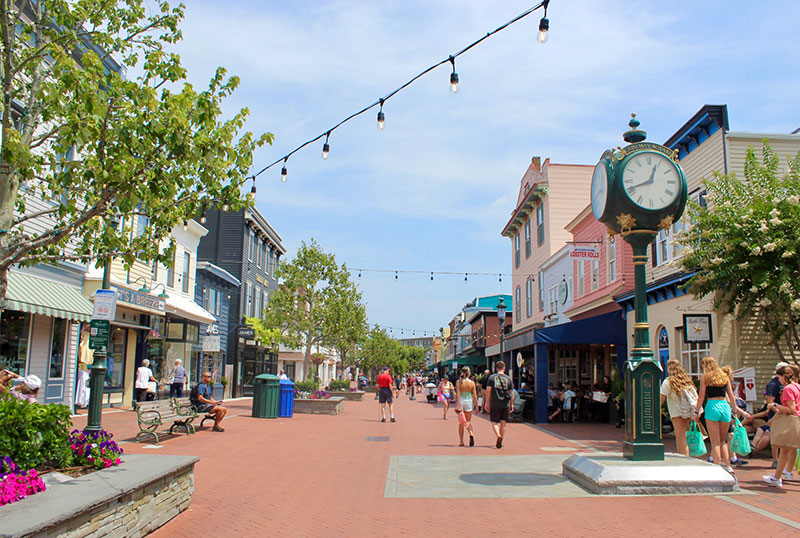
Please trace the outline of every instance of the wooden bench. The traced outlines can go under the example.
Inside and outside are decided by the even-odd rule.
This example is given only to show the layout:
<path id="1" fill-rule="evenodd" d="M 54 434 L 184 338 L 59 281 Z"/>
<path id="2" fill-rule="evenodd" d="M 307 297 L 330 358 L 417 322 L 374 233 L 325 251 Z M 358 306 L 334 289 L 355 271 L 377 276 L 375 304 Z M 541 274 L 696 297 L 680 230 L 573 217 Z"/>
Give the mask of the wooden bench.
<path id="1" fill-rule="evenodd" d="M 188 410 L 183 406 L 176 405 L 173 400 L 158 400 L 146 402 L 133 402 L 133 407 L 136 412 L 140 431 L 135 438 L 138 442 L 142 436 L 150 435 L 155 438 L 155 443 L 158 444 L 159 435 L 156 430 L 161 426 L 172 422 L 168 432 L 172 435 L 176 428 L 183 427 L 188 435 L 194 433 L 195 429 L 191 423 L 198 416 L 186 399 Z M 175 399 L 179 401 L 184 399 Z"/>
<path id="2" fill-rule="evenodd" d="M 198 409 L 193 405 L 188 397 L 184 398 L 173 398 L 171 401 L 173 407 L 177 415 L 180 416 L 191 417 L 193 420 L 199 417 Z M 201 420 L 199 427 L 203 428 L 203 423 L 207 420 L 213 420 L 215 419 L 214 415 L 206 414 Z M 192 426 L 192 434 L 195 429 L 193 425 L 189 424 Z"/>

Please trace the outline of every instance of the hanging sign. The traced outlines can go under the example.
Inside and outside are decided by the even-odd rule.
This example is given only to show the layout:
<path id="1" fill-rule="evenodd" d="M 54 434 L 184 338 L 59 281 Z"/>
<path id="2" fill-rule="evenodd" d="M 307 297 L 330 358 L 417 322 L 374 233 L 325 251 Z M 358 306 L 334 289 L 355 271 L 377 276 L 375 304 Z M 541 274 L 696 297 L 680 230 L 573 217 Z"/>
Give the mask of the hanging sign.
<path id="1" fill-rule="evenodd" d="M 575 259 L 600 259 L 600 249 L 598 244 L 570 244 L 569 257 Z"/>
<path id="2" fill-rule="evenodd" d="M 112 290 L 98 289 L 95 294 L 93 308 L 93 314 L 92 318 L 98 320 L 114 320 L 116 315 L 116 293 Z"/>
<path id="3" fill-rule="evenodd" d="M 106 353 L 108 345 L 110 332 L 110 322 L 107 320 L 92 319 L 90 323 L 89 348 L 93 350 L 99 351 L 103 354 Z"/>
<path id="4" fill-rule="evenodd" d="M 202 345 L 203 349 L 203 352 L 207 352 L 211 353 L 220 351 L 220 335 L 206 335 L 203 339 Z"/>
<path id="5" fill-rule="evenodd" d="M 713 343 L 711 314 L 683 314 L 684 343 Z"/>

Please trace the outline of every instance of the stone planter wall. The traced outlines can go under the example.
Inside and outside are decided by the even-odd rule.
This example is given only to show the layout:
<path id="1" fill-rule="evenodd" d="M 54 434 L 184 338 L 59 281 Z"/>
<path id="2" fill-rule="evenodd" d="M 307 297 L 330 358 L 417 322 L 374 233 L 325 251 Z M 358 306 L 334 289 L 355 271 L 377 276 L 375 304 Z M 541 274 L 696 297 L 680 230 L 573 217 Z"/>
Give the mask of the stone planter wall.
<path id="1" fill-rule="evenodd" d="M 342 397 L 346 400 L 351 401 L 361 401 L 364 399 L 365 391 L 357 391 L 353 392 L 349 391 L 330 391 L 327 393 L 334 397 Z"/>
<path id="2" fill-rule="evenodd" d="M 182 456 L 146 455 L 125 454 L 121 465 L 72 479 L 66 478 L 65 482 L 48 484 L 47 490 L 12 504 L 0 507 L 0 538 L 22 536 L 97 537 L 140 537 L 156 530 L 189 506 L 194 489 L 193 468 L 199 458 Z"/>
<path id="3" fill-rule="evenodd" d="M 294 399 L 294 413 L 313 414 L 321 414 L 336 415 L 344 411 L 344 398 L 340 397 L 330 397 L 332 398 L 319 400 L 313 399 Z"/>

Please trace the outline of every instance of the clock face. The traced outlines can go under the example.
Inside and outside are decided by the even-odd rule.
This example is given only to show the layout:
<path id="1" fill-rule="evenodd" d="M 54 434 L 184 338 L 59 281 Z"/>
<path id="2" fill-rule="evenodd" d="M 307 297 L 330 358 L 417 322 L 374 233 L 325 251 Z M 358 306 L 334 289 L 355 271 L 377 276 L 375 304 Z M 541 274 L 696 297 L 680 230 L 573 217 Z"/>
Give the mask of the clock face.
<path id="1" fill-rule="evenodd" d="M 602 159 L 595 167 L 592 179 L 591 192 L 591 203 L 593 213 L 596 219 L 600 220 L 603 216 L 607 205 L 608 193 L 608 177 L 607 168 L 605 163 Z"/>
<path id="2" fill-rule="evenodd" d="M 677 168 L 671 160 L 662 154 L 651 152 L 641 152 L 628 159 L 622 172 L 622 188 L 633 203 L 646 210 L 659 210 L 665 208 L 678 197 L 680 190 L 680 178 Z"/>
<path id="3" fill-rule="evenodd" d="M 558 297 L 559 301 L 562 305 L 566 303 L 568 298 L 568 294 L 569 292 L 567 282 L 563 281 L 559 284 L 558 293 Z"/>

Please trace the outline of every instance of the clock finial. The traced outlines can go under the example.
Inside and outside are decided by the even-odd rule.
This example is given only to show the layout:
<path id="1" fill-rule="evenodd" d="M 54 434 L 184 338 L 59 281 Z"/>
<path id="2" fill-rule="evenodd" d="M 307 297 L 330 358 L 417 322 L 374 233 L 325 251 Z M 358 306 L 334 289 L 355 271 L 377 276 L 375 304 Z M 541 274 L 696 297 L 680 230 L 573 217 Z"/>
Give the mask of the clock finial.
<path id="1" fill-rule="evenodd" d="M 631 113 L 631 119 L 628 124 L 632 128 L 623 134 L 623 139 L 630 144 L 644 141 L 647 135 L 646 131 L 638 129 L 640 122 L 636 117 L 635 113 Z"/>

